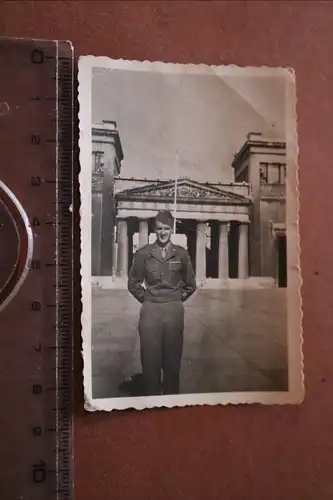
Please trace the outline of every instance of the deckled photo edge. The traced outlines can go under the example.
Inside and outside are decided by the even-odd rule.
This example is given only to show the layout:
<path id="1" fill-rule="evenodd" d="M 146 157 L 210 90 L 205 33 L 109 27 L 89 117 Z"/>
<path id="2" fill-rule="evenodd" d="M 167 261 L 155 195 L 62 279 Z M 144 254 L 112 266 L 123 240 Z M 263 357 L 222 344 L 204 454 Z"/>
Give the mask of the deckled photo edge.
<path id="1" fill-rule="evenodd" d="M 81 330 L 82 344 L 81 353 L 83 361 L 83 388 L 85 408 L 88 410 L 93 409 L 92 400 L 91 344 L 91 243 L 91 189 L 90 185 L 91 169 L 91 129 L 90 125 L 91 121 L 91 97 L 92 65 L 88 58 L 80 58 L 78 66 L 78 92 L 79 110 L 78 114 L 79 122 L 79 160 L 80 164 L 79 183 L 79 189 L 81 201 L 80 210 L 80 235 L 81 257 L 80 265 L 81 281 L 81 297 L 82 302 L 81 317 Z"/>
<path id="2" fill-rule="evenodd" d="M 80 213 L 81 251 L 82 312 L 81 317 L 85 409 L 89 411 L 107 411 L 133 408 L 139 410 L 157 407 L 180 407 L 198 405 L 255 404 L 272 405 L 276 404 L 301 403 L 304 395 L 303 359 L 302 348 L 302 315 L 300 253 L 300 244 L 298 224 L 299 196 L 298 171 L 298 149 L 295 72 L 292 68 L 276 67 L 241 67 L 234 65 L 216 66 L 163 62 L 115 60 L 106 57 L 92 56 L 81 56 L 78 65 L 79 133 L 80 167 L 79 182 L 81 201 Z M 92 68 L 112 69 L 165 72 L 176 72 L 187 67 L 187 72 L 207 74 L 212 73 L 224 75 L 263 76 L 289 73 L 286 79 L 287 95 L 286 104 L 288 111 L 286 122 L 286 131 L 288 163 L 295 167 L 287 173 L 286 191 L 287 195 L 287 211 L 286 216 L 288 236 L 288 278 L 291 284 L 288 288 L 288 348 L 289 390 L 285 392 L 236 392 L 193 394 L 185 394 L 170 396 L 130 397 L 103 399 L 92 399 L 91 347 L 91 271 L 90 267 L 91 253 L 91 125 L 92 121 L 91 98 Z M 292 101 L 292 106 L 288 105 Z"/>
<path id="3" fill-rule="evenodd" d="M 287 159 L 288 164 L 293 165 L 287 176 L 286 194 L 287 211 L 286 215 L 288 239 L 287 241 L 289 262 L 288 265 L 288 274 L 291 278 L 287 291 L 288 301 L 287 300 L 288 346 L 289 384 L 289 391 L 293 400 L 298 403 L 302 402 L 305 396 L 304 377 L 303 340 L 303 325 L 302 323 L 303 315 L 301 289 L 302 285 L 301 260 L 301 246 L 299 228 L 300 198 L 299 197 L 299 174 L 298 153 L 299 149 L 298 140 L 297 115 L 297 84 L 295 72 L 289 68 L 286 80 L 286 106 L 287 110 L 286 125 Z M 298 336 L 294 332 L 299 332 Z"/>

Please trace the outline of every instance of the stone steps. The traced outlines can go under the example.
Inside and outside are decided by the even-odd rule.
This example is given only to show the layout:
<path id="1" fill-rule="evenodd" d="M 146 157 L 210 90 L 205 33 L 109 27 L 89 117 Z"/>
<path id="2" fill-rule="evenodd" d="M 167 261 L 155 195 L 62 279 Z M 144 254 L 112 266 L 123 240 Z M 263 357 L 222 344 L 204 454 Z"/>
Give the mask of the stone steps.
<path id="1" fill-rule="evenodd" d="M 201 289 L 259 289 L 276 288 L 277 286 L 273 278 L 261 277 L 248 277 L 250 278 L 238 279 L 221 279 L 206 278 L 205 280 L 197 281 L 197 287 Z M 121 289 L 119 290 L 127 289 L 127 279 L 101 276 L 94 276 L 92 279 L 92 287 L 106 290 L 111 289 Z"/>

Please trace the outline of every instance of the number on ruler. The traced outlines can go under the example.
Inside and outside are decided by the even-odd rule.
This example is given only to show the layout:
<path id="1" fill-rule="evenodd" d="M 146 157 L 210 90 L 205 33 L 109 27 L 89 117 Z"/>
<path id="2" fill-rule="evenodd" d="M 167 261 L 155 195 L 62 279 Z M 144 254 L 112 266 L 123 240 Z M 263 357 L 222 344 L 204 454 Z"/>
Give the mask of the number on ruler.
<path id="1" fill-rule="evenodd" d="M 33 394 L 38 395 L 36 394 L 41 394 L 43 391 L 42 386 L 39 384 L 35 384 L 32 386 L 32 390 Z"/>
<path id="2" fill-rule="evenodd" d="M 28 264 L 28 268 L 32 270 L 39 270 L 41 267 L 41 261 L 39 260 L 29 260 Z"/>
<path id="3" fill-rule="evenodd" d="M 32 433 L 34 437 L 37 436 L 41 436 L 42 434 L 42 428 L 39 426 L 34 426 L 32 429 Z"/>
<path id="4" fill-rule="evenodd" d="M 39 187 L 41 184 L 41 178 L 39 176 L 33 177 L 35 176 L 31 177 L 31 181 L 30 181 L 32 186 L 35 187 Z"/>
<path id="5" fill-rule="evenodd" d="M 41 136 L 36 134 L 32 134 L 31 139 L 31 144 L 36 145 L 40 145 L 41 141 Z"/>
<path id="6" fill-rule="evenodd" d="M 33 301 L 31 304 L 31 310 L 34 311 L 40 311 L 41 309 L 41 303 L 38 301 Z"/>
<path id="7" fill-rule="evenodd" d="M 44 53 L 43 51 L 38 49 L 35 49 L 31 51 L 31 62 L 35 64 L 42 64 L 44 61 Z"/>
<path id="8" fill-rule="evenodd" d="M 38 218 L 34 217 L 32 221 L 32 225 L 33 227 L 37 227 L 40 226 L 40 222 Z"/>
<path id="9" fill-rule="evenodd" d="M 39 460 L 41 461 L 37 464 L 34 464 L 33 467 L 33 479 L 34 483 L 41 483 L 45 482 L 46 476 L 45 465 L 46 465 L 44 461 L 43 460 Z"/>

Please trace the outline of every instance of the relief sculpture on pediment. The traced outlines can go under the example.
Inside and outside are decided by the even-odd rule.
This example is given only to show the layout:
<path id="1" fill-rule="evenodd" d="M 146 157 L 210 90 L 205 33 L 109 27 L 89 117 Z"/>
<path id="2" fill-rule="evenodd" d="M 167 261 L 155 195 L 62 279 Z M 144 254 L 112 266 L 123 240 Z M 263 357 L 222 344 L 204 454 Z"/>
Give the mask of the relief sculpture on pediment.
<path id="1" fill-rule="evenodd" d="M 118 198 L 129 199 L 139 198 L 140 199 L 161 198 L 174 199 L 175 195 L 175 188 L 177 189 L 176 198 L 185 200 L 188 202 L 199 200 L 216 203 L 218 202 L 247 203 L 246 198 L 231 192 L 224 191 L 214 186 L 212 186 L 206 183 L 202 184 L 198 182 L 180 179 L 176 187 L 174 182 L 161 182 L 156 184 L 148 185 L 141 187 L 118 192 L 117 195 Z"/>
<path id="2" fill-rule="evenodd" d="M 223 199 L 227 199 L 227 196 L 223 193 L 214 192 L 207 189 L 200 189 L 194 186 L 185 185 L 177 186 L 177 197 L 182 198 L 206 198 L 217 199 L 215 198 Z M 171 197 L 174 197 L 175 191 L 174 186 L 162 188 L 160 187 L 139 193 L 143 196 Z"/>

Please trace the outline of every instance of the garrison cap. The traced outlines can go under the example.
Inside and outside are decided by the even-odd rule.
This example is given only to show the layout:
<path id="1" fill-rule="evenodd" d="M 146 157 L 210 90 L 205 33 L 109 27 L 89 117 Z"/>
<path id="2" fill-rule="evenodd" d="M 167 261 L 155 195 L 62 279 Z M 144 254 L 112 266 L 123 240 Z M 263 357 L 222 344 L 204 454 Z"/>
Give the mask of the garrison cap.
<path id="1" fill-rule="evenodd" d="M 171 227 L 173 227 L 174 219 L 170 211 L 159 211 L 156 216 L 155 219 L 156 222 L 160 222 L 167 225 Z"/>

